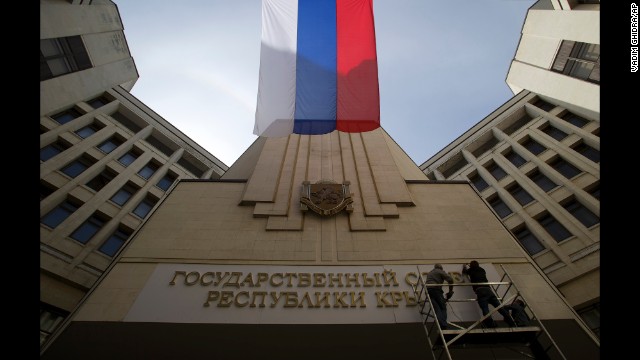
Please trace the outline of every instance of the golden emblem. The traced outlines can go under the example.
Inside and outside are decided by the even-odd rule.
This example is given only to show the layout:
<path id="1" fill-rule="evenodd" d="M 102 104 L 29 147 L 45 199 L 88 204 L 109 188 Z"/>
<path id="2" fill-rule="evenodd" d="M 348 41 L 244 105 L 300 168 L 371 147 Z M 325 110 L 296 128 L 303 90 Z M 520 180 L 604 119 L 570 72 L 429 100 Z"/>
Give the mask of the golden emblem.
<path id="1" fill-rule="evenodd" d="M 309 181 L 304 181 L 302 185 L 301 198 L 301 210 L 305 212 L 310 209 L 322 216 L 331 216 L 345 209 L 349 213 L 353 211 L 353 200 L 349 188 L 350 181 L 345 181 L 341 184 L 335 182 L 330 180 L 321 180 L 312 185 Z"/>

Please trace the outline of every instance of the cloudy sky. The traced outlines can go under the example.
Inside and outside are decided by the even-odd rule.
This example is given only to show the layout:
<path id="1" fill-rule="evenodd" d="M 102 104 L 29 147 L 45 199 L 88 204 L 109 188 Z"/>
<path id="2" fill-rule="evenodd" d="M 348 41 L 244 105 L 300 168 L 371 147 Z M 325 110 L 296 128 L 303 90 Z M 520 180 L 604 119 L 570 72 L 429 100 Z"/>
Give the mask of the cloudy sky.
<path id="1" fill-rule="evenodd" d="M 379 73 L 381 125 L 417 164 L 421 164 L 514 95 L 505 83 L 508 67 L 515 53 L 526 12 L 535 0 L 374 0 L 374 13 Z M 261 28 L 261 0 L 115 0 L 123 22 L 125 35 L 140 76 L 131 93 L 223 162 L 229 166 L 258 138 L 253 133 L 258 84 Z"/>

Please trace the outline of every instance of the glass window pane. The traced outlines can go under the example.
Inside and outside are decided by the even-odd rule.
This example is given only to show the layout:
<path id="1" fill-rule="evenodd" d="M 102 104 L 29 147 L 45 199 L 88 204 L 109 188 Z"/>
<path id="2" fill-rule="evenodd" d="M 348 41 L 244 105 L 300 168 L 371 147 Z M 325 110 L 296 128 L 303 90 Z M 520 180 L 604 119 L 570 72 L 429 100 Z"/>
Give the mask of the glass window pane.
<path id="1" fill-rule="evenodd" d="M 94 108 L 95 109 L 99 108 L 105 105 L 105 104 L 109 102 L 105 99 L 101 97 L 88 101 L 88 104 Z"/>
<path id="2" fill-rule="evenodd" d="M 90 218 L 73 232 L 70 237 L 84 244 L 86 244 L 100 229 L 104 225 L 104 221 L 94 216 Z"/>
<path id="3" fill-rule="evenodd" d="M 497 197 L 489 201 L 492 208 L 493 208 L 500 218 L 504 218 L 512 213 L 512 212 L 506 204 L 498 197 Z"/>
<path id="4" fill-rule="evenodd" d="M 118 230 L 107 239 L 99 249 L 99 251 L 109 256 L 114 256 L 117 252 L 122 246 L 128 237 L 129 236 L 120 230 Z"/>
<path id="5" fill-rule="evenodd" d="M 494 163 L 491 163 L 487 168 L 487 169 L 493 176 L 497 180 L 504 178 L 507 174 L 501 167 Z"/>
<path id="6" fill-rule="evenodd" d="M 554 182 L 544 175 L 538 171 L 535 172 L 529 176 L 538 186 L 546 192 L 547 192 L 557 187 L 558 185 L 554 183 Z"/>
<path id="7" fill-rule="evenodd" d="M 85 170 L 89 167 L 88 166 L 82 162 L 78 161 L 74 161 L 74 162 L 68 165 L 61 169 L 62 172 L 71 177 L 74 178 L 80 174 Z"/>
<path id="8" fill-rule="evenodd" d="M 522 245 L 527 251 L 531 256 L 538 253 L 545 249 L 541 242 L 527 229 L 525 228 L 515 233 L 516 237 Z"/>
<path id="9" fill-rule="evenodd" d="M 165 175 L 158 183 L 157 186 L 162 189 L 166 191 L 172 185 L 175 180 L 176 179 L 169 175 Z"/>
<path id="10" fill-rule="evenodd" d="M 101 150 L 106 153 L 109 153 L 118 147 L 118 144 L 111 140 L 108 140 L 97 147 Z"/>
<path id="11" fill-rule="evenodd" d="M 71 68 L 66 58 L 62 57 L 50 59 L 46 61 L 53 77 L 65 74 L 71 72 Z"/>
<path id="12" fill-rule="evenodd" d="M 550 125 L 543 129 L 544 132 L 553 138 L 559 141 L 560 141 L 567 137 L 569 135 L 568 134 L 561 130 L 557 128 Z"/>
<path id="13" fill-rule="evenodd" d="M 524 158 L 515 152 L 513 151 L 509 151 L 505 156 L 509 161 L 517 167 L 519 167 L 527 162 Z"/>
<path id="14" fill-rule="evenodd" d="M 76 131 L 75 133 L 82 138 L 86 138 L 90 136 L 96 132 L 96 130 L 91 126 L 86 126 Z"/>
<path id="15" fill-rule="evenodd" d="M 123 155 L 123 156 L 118 159 L 118 161 L 126 167 L 135 161 L 137 157 L 132 154 L 130 152 Z"/>
<path id="16" fill-rule="evenodd" d="M 77 110 L 73 109 L 73 108 L 58 114 L 51 116 L 55 121 L 62 125 L 82 115 Z"/>
<path id="17" fill-rule="evenodd" d="M 138 172 L 139 175 L 146 179 L 149 179 L 153 174 L 156 170 L 158 168 L 150 164 L 148 164 Z"/>
<path id="18" fill-rule="evenodd" d="M 129 199 L 132 195 L 132 193 L 129 189 L 121 188 L 111 199 L 111 201 L 121 206 L 125 204 Z"/>
<path id="19" fill-rule="evenodd" d="M 582 62 L 584 61 L 569 60 L 567 64 L 567 68 L 569 69 L 569 75 L 579 79 L 588 79 L 590 75 L 594 68 L 595 63 Z"/>
<path id="20" fill-rule="evenodd" d="M 52 228 L 55 228 L 77 209 L 77 207 L 67 201 L 66 201 L 61 204 L 42 217 L 40 222 Z"/>
<path id="21" fill-rule="evenodd" d="M 551 215 L 547 214 L 539 220 L 540 223 L 551 236 L 558 242 L 559 242 L 572 236 L 572 234 L 560 223 L 553 217 Z"/>
<path id="22" fill-rule="evenodd" d="M 574 150 L 582 155 L 587 158 L 596 163 L 600 163 L 600 152 L 594 148 L 583 143 L 580 143 L 579 145 L 574 148 Z"/>
<path id="23" fill-rule="evenodd" d="M 534 200 L 534 198 L 525 190 L 518 184 L 515 185 L 508 189 L 509 193 L 523 206 L 528 204 Z"/>
<path id="24" fill-rule="evenodd" d="M 565 209 L 569 212 L 586 227 L 588 228 L 599 223 L 599 217 L 585 207 L 574 199 L 564 205 Z"/>
<path id="25" fill-rule="evenodd" d="M 541 153 L 546 150 L 546 148 L 533 139 L 529 138 L 522 145 L 535 155 L 537 155 Z"/>
<path id="26" fill-rule="evenodd" d="M 57 56 L 62 56 L 63 52 L 57 40 L 58 39 L 40 39 L 40 49 L 42 54 L 45 58 Z"/>
<path id="27" fill-rule="evenodd" d="M 480 192 L 485 189 L 489 186 L 486 182 L 480 175 L 476 174 L 469 179 L 478 192 Z"/>
<path id="28" fill-rule="evenodd" d="M 584 127 L 585 125 L 589 123 L 589 121 L 577 115 L 567 112 L 566 114 L 562 116 L 562 120 L 563 119 L 573 125 L 580 128 Z"/>
<path id="29" fill-rule="evenodd" d="M 45 147 L 40 150 L 40 160 L 42 161 L 46 161 L 55 156 L 61 152 L 61 149 L 57 148 L 56 146 L 52 144 Z"/>
<path id="30" fill-rule="evenodd" d="M 133 213 L 141 218 L 145 218 L 153 207 L 154 205 L 155 204 L 146 199 L 143 199 L 139 204 L 133 212 Z"/>
<path id="31" fill-rule="evenodd" d="M 567 178 L 570 179 L 583 172 L 576 167 L 564 160 L 559 158 L 559 159 L 550 164 L 552 167 Z"/>

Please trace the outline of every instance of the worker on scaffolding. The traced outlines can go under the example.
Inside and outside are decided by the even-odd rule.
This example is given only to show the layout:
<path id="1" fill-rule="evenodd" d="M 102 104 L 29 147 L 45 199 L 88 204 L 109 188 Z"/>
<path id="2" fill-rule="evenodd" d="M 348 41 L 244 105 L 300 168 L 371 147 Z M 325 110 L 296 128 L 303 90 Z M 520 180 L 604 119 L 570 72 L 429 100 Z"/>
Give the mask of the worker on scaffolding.
<path id="1" fill-rule="evenodd" d="M 527 314 L 525 310 L 526 305 L 522 299 L 516 299 L 510 304 L 503 307 L 509 311 L 510 311 L 511 318 L 514 320 L 518 327 L 524 327 L 529 325 L 530 319 Z"/>
<path id="2" fill-rule="evenodd" d="M 500 307 L 500 302 L 490 286 L 486 284 L 481 285 L 471 285 L 477 297 L 477 302 L 482 312 L 483 316 L 489 314 L 489 303 L 495 308 Z M 462 273 L 468 276 L 471 283 L 487 283 L 489 282 L 486 276 L 486 272 L 475 259 L 468 264 L 463 265 Z M 517 326 L 504 306 L 497 311 L 502 315 L 505 322 L 511 327 Z M 486 327 L 493 328 L 498 326 L 490 315 L 482 322 Z"/>
<path id="3" fill-rule="evenodd" d="M 427 292 L 430 298 L 436 317 L 441 328 L 444 330 L 448 328 L 446 303 L 453 295 L 453 285 L 454 281 L 451 275 L 445 272 L 442 265 L 438 263 L 436 263 L 431 271 L 427 274 L 426 281 L 426 285 L 435 284 L 444 284 L 445 280 L 449 285 L 449 290 L 445 297 L 442 286 L 427 286 Z"/>

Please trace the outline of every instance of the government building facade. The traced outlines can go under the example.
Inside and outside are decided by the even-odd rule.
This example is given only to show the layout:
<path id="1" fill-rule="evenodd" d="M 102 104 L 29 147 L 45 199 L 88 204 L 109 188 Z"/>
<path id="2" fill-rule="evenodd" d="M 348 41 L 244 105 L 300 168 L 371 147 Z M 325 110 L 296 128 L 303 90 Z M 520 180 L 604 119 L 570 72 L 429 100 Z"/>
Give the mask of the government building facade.
<path id="1" fill-rule="evenodd" d="M 323 135 L 294 135 L 257 139 L 230 168 L 129 93 L 139 76 L 127 45 L 116 5 L 110 1 L 75 2 L 41 1 L 41 155 L 40 250 L 41 358 L 184 358 L 207 357 L 234 359 L 276 357 L 284 359 L 315 358 L 392 357 L 509 359 L 599 359 L 598 330 L 578 312 L 597 303 L 599 271 L 599 118 L 581 105 L 523 88 L 510 100 L 424 164 L 417 166 L 383 128 L 361 133 L 334 132 Z M 488 285 L 506 310 L 518 300 L 524 302 L 527 322 L 513 327 L 495 308 L 483 316 L 468 278 L 461 271 L 473 259 L 487 271 Z M 427 293 L 426 276 L 438 263 L 453 277 L 454 294 L 446 305 L 449 325 L 445 330 L 435 321 L 434 300 Z M 496 319 L 498 328 L 484 326 L 487 316 Z"/>

